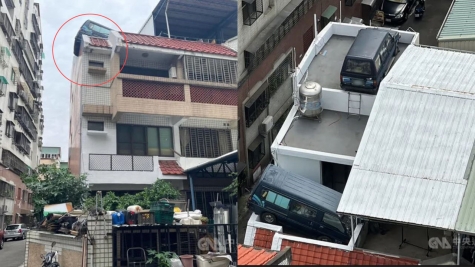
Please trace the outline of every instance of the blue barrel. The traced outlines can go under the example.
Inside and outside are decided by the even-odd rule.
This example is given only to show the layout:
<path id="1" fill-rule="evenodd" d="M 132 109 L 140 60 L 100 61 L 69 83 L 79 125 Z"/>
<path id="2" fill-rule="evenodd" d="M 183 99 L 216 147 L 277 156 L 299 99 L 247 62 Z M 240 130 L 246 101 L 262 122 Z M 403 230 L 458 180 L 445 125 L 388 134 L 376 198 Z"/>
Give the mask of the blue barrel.
<path id="1" fill-rule="evenodd" d="M 112 215 L 112 224 L 115 225 L 121 225 L 125 224 L 125 218 L 124 214 L 120 211 L 118 212 L 114 212 Z"/>

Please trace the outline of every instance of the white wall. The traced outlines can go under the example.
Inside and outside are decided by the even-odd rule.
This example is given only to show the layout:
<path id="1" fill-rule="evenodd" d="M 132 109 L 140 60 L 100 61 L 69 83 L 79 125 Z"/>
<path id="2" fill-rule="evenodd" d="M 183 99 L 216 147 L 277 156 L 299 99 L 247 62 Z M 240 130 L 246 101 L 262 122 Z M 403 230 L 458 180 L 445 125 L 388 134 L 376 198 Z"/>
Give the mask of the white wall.
<path id="1" fill-rule="evenodd" d="M 139 32 L 139 34 L 148 35 L 154 36 L 154 28 L 153 19 L 153 15 L 151 15 L 147 20 L 142 28 Z"/>
<path id="2" fill-rule="evenodd" d="M 319 183 L 322 183 L 321 170 L 321 161 L 298 157 L 285 155 L 278 155 L 278 161 L 276 165 L 290 172 L 306 177 Z"/>

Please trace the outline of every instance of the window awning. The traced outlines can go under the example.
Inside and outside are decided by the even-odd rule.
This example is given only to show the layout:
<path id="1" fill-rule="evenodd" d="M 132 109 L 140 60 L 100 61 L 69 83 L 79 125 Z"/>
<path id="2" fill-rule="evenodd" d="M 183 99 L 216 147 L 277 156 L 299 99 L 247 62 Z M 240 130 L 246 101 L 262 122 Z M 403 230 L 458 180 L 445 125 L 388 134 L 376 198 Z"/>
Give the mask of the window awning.
<path id="1" fill-rule="evenodd" d="M 249 145 L 248 150 L 253 151 L 255 151 L 262 142 L 265 139 L 260 135 Z"/>
<path id="2" fill-rule="evenodd" d="M 8 83 L 7 79 L 3 76 L 0 76 L 0 79 L 1 83 L 5 84 L 9 84 Z"/>
<path id="3" fill-rule="evenodd" d="M 246 101 L 245 106 L 247 108 L 251 107 L 251 106 L 259 97 L 266 89 L 268 86 L 268 84 L 267 79 L 259 88 L 249 99 L 250 100 Z"/>

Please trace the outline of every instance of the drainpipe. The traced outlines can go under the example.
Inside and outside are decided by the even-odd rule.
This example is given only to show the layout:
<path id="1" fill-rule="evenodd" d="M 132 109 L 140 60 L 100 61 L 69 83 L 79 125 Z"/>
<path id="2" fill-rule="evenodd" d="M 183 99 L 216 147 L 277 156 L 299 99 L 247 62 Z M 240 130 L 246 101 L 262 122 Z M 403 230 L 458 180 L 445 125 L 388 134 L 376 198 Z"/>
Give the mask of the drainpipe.
<path id="1" fill-rule="evenodd" d="M 341 24 L 342 20 L 342 1 L 340 0 L 340 16 L 339 21 Z"/>
<path id="2" fill-rule="evenodd" d="M 167 14 L 168 8 L 169 0 L 167 0 L 167 2 L 165 12 L 165 16 L 167 28 L 168 38 L 170 38 L 170 32 L 168 18 Z"/>
<path id="3" fill-rule="evenodd" d="M 314 27 L 315 35 L 314 33 L 315 38 L 317 37 L 318 33 L 317 19 L 317 15 L 315 14 L 314 14 Z"/>
<path id="4" fill-rule="evenodd" d="M 354 231 L 353 216 L 350 216 L 351 229 L 352 235 L 352 245 L 354 249 L 355 246 L 355 240 Z"/>

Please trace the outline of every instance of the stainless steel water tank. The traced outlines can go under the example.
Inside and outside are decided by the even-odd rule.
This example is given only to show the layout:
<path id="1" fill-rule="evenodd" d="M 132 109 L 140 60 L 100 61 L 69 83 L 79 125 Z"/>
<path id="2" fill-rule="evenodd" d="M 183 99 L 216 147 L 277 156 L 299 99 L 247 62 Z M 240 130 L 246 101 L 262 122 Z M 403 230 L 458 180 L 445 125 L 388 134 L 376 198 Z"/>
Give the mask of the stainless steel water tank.
<path id="1" fill-rule="evenodd" d="M 322 95 L 322 88 L 320 84 L 311 81 L 307 81 L 300 87 L 299 92 L 299 100 L 300 102 L 299 109 L 304 116 L 309 117 L 316 117 L 321 114 L 323 110 L 321 101 Z"/>

